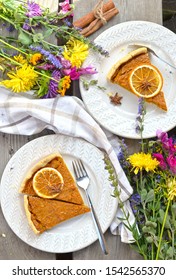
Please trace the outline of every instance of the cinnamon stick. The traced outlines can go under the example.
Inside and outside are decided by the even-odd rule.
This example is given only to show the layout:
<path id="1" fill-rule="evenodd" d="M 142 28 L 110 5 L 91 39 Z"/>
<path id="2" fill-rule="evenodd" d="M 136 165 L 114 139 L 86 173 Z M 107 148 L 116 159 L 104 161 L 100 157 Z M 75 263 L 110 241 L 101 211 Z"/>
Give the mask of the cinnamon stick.
<path id="1" fill-rule="evenodd" d="M 101 19 L 96 19 L 90 23 L 86 28 L 82 29 L 80 33 L 86 37 L 87 37 L 96 31 L 103 26 L 103 21 L 102 23 Z M 119 12 L 117 8 L 112 8 L 114 9 L 111 9 L 103 14 L 103 18 L 104 17 L 106 21 L 108 21 L 113 17 Z"/>
<path id="2" fill-rule="evenodd" d="M 83 28 L 88 25 L 93 21 L 96 19 L 94 11 L 93 10 L 87 14 L 74 22 L 73 23 L 74 26 L 79 28 Z M 107 12 L 107 11 L 112 9 L 115 8 L 115 5 L 112 0 L 109 0 L 108 2 L 103 5 L 102 10 L 103 14 Z"/>

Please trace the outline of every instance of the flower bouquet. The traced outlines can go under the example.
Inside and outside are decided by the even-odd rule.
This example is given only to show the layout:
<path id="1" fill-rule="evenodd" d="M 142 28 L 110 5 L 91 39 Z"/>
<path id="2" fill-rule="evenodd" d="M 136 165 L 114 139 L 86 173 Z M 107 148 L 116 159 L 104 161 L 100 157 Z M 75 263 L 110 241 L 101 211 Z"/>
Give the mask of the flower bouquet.
<path id="1" fill-rule="evenodd" d="M 8 34 L 7 36 L 0 35 L 0 72 L 2 72 L 0 84 L 5 87 L 16 93 L 21 93 L 33 90 L 36 98 L 52 98 L 59 95 L 64 96 L 67 91 L 70 87 L 72 81 L 79 79 L 79 77 L 86 74 L 90 75 L 96 73 L 96 69 L 91 65 L 83 69 L 82 64 L 86 58 L 90 48 L 102 55 L 107 55 L 106 51 L 81 35 L 78 28 L 74 28 L 71 22 L 73 15 L 73 5 L 69 4 L 69 0 L 59 4 L 60 8 L 60 12 L 50 12 L 48 8 L 44 8 L 32 1 L 0 0 L 0 20 L 3 30 L 7 30 Z M 49 39 L 53 36 L 58 40 L 64 43 L 59 45 L 51 43 Z"/>
<path id="2" fill-rule="evenodd" d="M 120 192 L 118 189 L 118 180 L 109 161 L 105 160 L 107 169 L 109 170 L 110 175 L 109 179 L 114 187 L 114 195 L 119 201 L 119 205 L 123 214 L 124 218 L 119 218 L 126 227 L 132 234 L 133 238 L 131 245 L 145 260 L 175 260 L 176 258 L 176 139 L 173 137 L 169 137 L 168 134 L 159 130 L 156 133 L 156 139 L 148 140 L 142 139 L 143 123 L 146 112 L 145 103 L 143 98 L 139 98 L 138 114 L 136 120 L 136 130 L 141 136 L 139 153 L 129 154 L 127 145 L 125 143 L 123 139 L 121 142 L 118 157 L 122 167 L 124 170 L 130 183 L 134 190 L 133 194 L 130 198 L 130 203 L 135 219 L 135 223 L 131 224 L 129 217 L 131 216 L 125 209 L 123 203 L 120 198 Z"/>

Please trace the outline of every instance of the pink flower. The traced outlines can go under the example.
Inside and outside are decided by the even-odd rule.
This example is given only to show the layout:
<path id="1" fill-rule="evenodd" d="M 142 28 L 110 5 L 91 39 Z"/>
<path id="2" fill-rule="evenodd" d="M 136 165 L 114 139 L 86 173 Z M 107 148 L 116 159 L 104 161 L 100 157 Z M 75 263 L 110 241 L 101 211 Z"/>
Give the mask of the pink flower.
<path id="1" fill-rule="evenodd" d="M 175 174 L 176 174 L 176 156 L 174 154 L 170 154 L 166 159 L 172 173 Z"/>
<path id="2" fill-rule="evenodd" d="M 72 8 L 70 4 L 69 5 L 69 0 L 65 0 L 65 1 L 59 4 L 59 5 L 61 8 L 61 13 L 64 14 L 68 13 Z M 73 14 L 72 15 L 73 17 Z"/>
<path id="3" fill-rule="evenodd" d="M 159 140 L 161 141 L 163 148 L 171 153 L 172 152 L 176 152 L 176 148 L 174 142 L 172 138 L 168 138 L 168 134 L 164 132 L 160 131 L 162 130 L 157 130 L 156 134 Z"/>
<path id="4" fill-rule="evenodd" d="M 78 80 L 81 75 L 89 75 L 87 74 L 91 75 L 97 73 L 97 71 L 92 66 L 88 66 L 88 67 L 76 69 L 78 68 L 74 67 L 70 69 L 65 69 L 64 71 L 65 75 L 69 75 L 72 81 L 73 80 Z"/>
<path id="5" fill-rule="evenodd" d="M 75 67 L 68 69 L 64 69 L 64 73 L 65 75 L 69 75 L 72 81 L 73 80 L 78 80 L 80 76 L 79 72 L 77 71 L 76 67 Z"/>
<path id="6" fill-rule="evenodd" d="M 93 75 L 91 74 L 96 74 L 97 72 L 95 68 L 91 66 L 86 66 L 88 67 L 78 69 L 78 70 L 81 75 L 85 75 L 89 74 Z"/>
<path id="7" fill-rule="evenodd" d="M 159 162 L 159 164 L 160 168 L 164 170 L 167 169 L 167 165 L 162 154 L 158 153 L 154 153 L 152 154 L 154 158 L 156 158 Z"/>

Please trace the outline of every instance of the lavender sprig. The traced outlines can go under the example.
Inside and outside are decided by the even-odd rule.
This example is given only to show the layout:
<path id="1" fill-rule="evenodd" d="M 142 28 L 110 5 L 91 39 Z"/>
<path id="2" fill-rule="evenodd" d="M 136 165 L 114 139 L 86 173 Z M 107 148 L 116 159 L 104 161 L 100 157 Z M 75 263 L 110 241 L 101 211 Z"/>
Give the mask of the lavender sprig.
<path id="1" fill-rule="evenodd" d="M 146 115 L 145 101 L 143 97 L 141 97 L 140 99 L 139 97 L 138 104 L 138 113 L 136 119 L 136 133 L 142 134 L 141 133 L 143 132 L 144 128 L 143 124 L 145 113 Z"/>

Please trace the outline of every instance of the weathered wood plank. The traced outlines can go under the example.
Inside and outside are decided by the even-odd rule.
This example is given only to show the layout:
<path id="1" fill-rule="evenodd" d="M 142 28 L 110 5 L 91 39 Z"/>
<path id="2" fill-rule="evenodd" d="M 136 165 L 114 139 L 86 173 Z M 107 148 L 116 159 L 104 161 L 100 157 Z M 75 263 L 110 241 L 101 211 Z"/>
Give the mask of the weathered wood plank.
<path id="1" fill-rule="evenodd" d="M 109 230 L 105 233 L 105 238 L 107 242 L 109 253 L 108 255 L 104 255 L 100 249 L 100 245 L 98 241 L 95 242 L 91 245 L 77 252 L 73 253 L 73 259 L 76 260 L 125 260 L 129 260 L 142 259 L 142 257 L 133 250 L 132 250 L 128 244 L 121 243 L 120 236 L 113 236 Z"/>
<path id="2" fill-rule="evenodd" d="M 162 0 L 114 0 L 115 5 L 119 10 L 119 14 L 112 19 L 105 25 L 96 32 L 89 37 L 90 39 L 94 39 L 102 32 L 112 26 L 119 23 L 128 21 L 139 20 L 155 22 L 155 23 L 162 24 Z M 90 246 L 84 249 L 77 252 L 73 253 L 73 259 L 77 260 L 86 259 L 104 259 L 108 260 L 119 259 L 123 260 L 126 259 L 141 259 L 141 256 L 132 250 L 128 244 L 121 243 L 119 236 L 113 236 L 108 229 L 105 235 L 108 245 L 110 252 L 108 256 L 104 256 L 102 252 L 98 240 Z M 96 0 L 92 0 L 86 1 L 82 0 L 78 0 L 75 5 L 74 20 L 78 19 L 82 16 L 91 11 L 97 2 Z M 131 152 L 138 151 L 138 141 L 136 140 L 126 139 L 126 142 Z M 80 96 L 79 88 L 78 83 L 75 83 L 74 90 L 74 95 Z"/>

